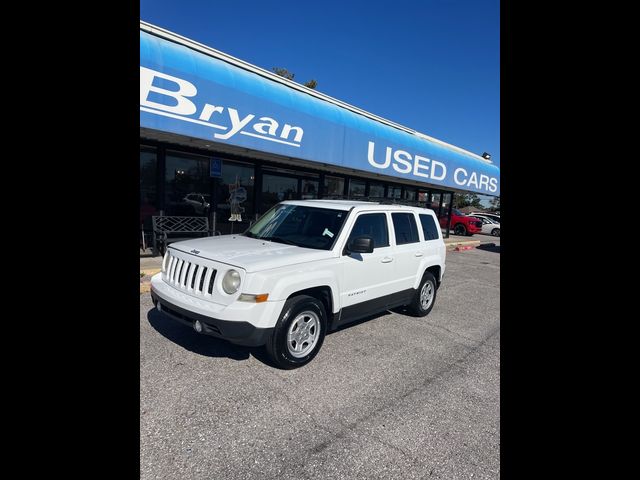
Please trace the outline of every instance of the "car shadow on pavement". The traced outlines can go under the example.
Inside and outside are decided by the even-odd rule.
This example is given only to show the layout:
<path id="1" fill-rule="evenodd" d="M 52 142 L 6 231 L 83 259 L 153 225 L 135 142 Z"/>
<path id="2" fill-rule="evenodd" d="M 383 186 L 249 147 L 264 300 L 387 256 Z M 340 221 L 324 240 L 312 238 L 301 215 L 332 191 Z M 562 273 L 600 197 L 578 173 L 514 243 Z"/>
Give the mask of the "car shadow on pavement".
<path id="1" fill-rule="evenodd" d="M 196 354 L 211 357 L 224 357 L 239 361 L 248 359 L 251 355 L 258 360 L 272 366 L 263 347 L 247 347 L 233 344 L 229 342 L 212 336 L 200 334 L 187 326 L 176 321 L 159 312 L 156 308 L 152 308 L 147 315 L 148 322 L 155 330 L 170 341 Z"/>
<path id="2" fill-rule="evenodd" d="M 476 249 L 487 251 L 500 254 L 500 245 L 497 245 L 493 243 L 488 243 L 490 244 L 480 244 L 482 245 L 476 247 Z"/>

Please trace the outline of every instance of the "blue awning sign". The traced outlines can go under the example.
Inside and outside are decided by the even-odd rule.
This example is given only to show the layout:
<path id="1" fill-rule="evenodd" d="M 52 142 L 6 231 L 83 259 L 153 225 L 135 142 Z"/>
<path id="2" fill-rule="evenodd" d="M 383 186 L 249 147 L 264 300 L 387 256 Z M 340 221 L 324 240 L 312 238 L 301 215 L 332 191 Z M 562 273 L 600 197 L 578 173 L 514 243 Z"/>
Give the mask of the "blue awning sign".
<path id="1" fill-rule="evenodd" d="M 226 62 L 141 30 L 140 35 L 141 58 L 140 73 L 140 123 L 141 127 L 219 142 L 280 155 L 397 177 L 443 187 L 450 187 L 492 195 L 499 195 L 499 168 L 457 148 L 406 132 L 288 87 Z"/>

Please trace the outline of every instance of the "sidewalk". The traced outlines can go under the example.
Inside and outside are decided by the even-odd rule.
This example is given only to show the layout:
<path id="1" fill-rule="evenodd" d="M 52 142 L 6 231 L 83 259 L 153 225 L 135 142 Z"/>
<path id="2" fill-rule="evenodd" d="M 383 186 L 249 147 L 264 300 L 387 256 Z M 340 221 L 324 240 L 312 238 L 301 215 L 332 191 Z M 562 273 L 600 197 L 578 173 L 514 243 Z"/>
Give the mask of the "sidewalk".
<path id="1" fill-rule="evenodd" d="M 474 248 L 483 244 L 500 244 L 500 237 L 492 237 L 488 235 L 476 234 L 471 237 L 465 236 L 450 235 L 450 237 L 444 239 L 448 251 L 452 251 L 459 247 L 462 249 Z M 161 270 L 163 257 L 159 256 L 154 257 L 150 256 L 140 256 L 140 293 L 148 292 L 150 283 L 151 276 L 157 273 Z"/>

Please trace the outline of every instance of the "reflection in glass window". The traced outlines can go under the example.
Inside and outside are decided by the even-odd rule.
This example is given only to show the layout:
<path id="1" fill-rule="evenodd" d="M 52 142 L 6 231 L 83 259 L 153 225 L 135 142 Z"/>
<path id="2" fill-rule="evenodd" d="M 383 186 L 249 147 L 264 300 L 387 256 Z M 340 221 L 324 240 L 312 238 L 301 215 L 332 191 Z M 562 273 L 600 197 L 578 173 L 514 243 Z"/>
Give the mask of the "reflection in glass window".
<path id="1" fill-rule="evenodd" d="M 328 209 L 288 204 L 283 204 L 275 206 L 262 216 L 244 235 L 251 238 L 257 238 L 269 241 L 308 248 L 327 250 L 331 249 L 338 238 L 338 234 L 347 215 L 346 211 L 334 209 Z"/>
<path id="2" fill-rule="evenodd" d="M 294 177 L 283 176 L 267 174 L 263 174 L 262 197 L 262 208 L 265 210 L 270 208 L 281 201 L 298 199 L 298 179 Z"/>
<path id="3" fill-rule="evenodd" d="M 416 200 L 416 191 L 415 189 L 405 188 L 404 194 L 404 198 L 405 200 L 414 201 Z"/>
<path id="4" fill-rule="evenodd" d="M 165 178 L 165 210 L 167 215 L 190 216 L 205 216 L 209 214 L 210 205 L 205 202 L 189 200 L 188 195 L 210 195 L 209 157 L 176 152 L 167 152 Z"/>
<path id="5" fill-rule="evenodd" d="M 364 181 L 355 180 L 351 179 L 349 182 L 349 197 L 363 197 L 365 194 L 365 187 L 366 185 Z"/>
<path id="6" fill-rule="evenodd" d="M 430 240 L 434 240 L 439 238 L 438 229 L 439 229 L 436 225 L 434 219 L 429 215 L 423 214 L 419 215 L 423 231 L 424 237 L 426 241 Z"/>
<path id="7" fill-rule="evenodd" d="M 374 248 L 377 248 L 389 246 L 387 222 L 386 215 L 383 213 L 375 213 L 373 214 L 363 214 L 358 217 L 350 234 L 348 241 L 360 236 L 369 236 L 373 238 L 374 242 Z"/>
<path id="8" fill-rule="evenodd" d="M 399 245 L 418 242 L 419 238 L 414 215 L 411 213 L 392 213 L 392 218 L 395 232 L 396 244 Z"/>
<path id="9" fill-rule="evenodd" d="M 302 179 L 301 184 L 302 182 L 302 186 L 301 199 L 314 199 L 318 198 L 318 194 L 319 182 L 318 180 L 314 180 Z"/>
<path id="10" fill-rule="evenodd" d="M 222 163 L 222 179 L 217 179 L 216 218 L 216 230 L 224 234 L 243 231 L 248 227 L 250 222 L 255 220 L 254 200 L 254 185 L 255 179 L 254 166 L 224 159 Z"/>
<path id="11" fill-rule="evenodd" d="M 448 210 L 448 208 L 451 202 L 451 193 L 443 193 L 442 196 L 442 205 L 444 211 L 444 209 Z"/>
<path id="12" fill-rule="evenodd" d="M 369 187 L 369 196 L 372 197 L 378 197 L 383 198 L 384 196 L 384 185 L 371 183 Z"/>
<path id="13" fill-rule="evenodd" d="M 401 197 L 401 187 L 392 186 L 388 186 L 387 195 L 388 198 L 400 199 Z"/>
<path id="14" fill-rule="evenodd" d="M 158 214 L 156 181 L 157 165 L 157 156 L 155 148 L 140 146 L 140 185 L 139 189 L 140 195 L 140 223 L 144 226 L 144 230 L 149 231 L 152 229 L 151 222 L 151 217 Z"/>
<path id="15" fill-rule="evenodd" d="M 335 197 L 337 196 L 342 197 L 344 194 L 344 184 L 345 180 L 339 177 L 325 176 L 325 190 L 324 197 Z"/>

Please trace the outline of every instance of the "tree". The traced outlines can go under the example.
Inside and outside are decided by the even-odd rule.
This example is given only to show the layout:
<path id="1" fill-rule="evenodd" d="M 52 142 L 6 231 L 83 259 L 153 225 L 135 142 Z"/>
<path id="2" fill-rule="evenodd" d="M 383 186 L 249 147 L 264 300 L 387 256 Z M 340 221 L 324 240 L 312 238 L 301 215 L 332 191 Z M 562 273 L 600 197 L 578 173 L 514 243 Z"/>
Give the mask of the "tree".
<path id="1" fill-rule="evenodd" d="M 480 199 L 477 194 L 473 193 L 461 194 L 463 193 L 455 193 L 453 202 L 455 208 L 463 208 L 467 206 L 472 206 L 478 208 L 482 208 L 481 204 Z"/>
<path id="2" fill-rule="evenodd" d="M 289 80 L 293 80 L 295 76 L 294 72 L 289 72 L 286 68 L 278 67 L 273 67 L 272 70 L 274 73 Z M 311 79 L 303 84 L 305 86 L 311 89 L 315 89 L 318 83 L 315 79 Z"/>
<path id="3" fill-rule="evenodd" d="M 496 196 L 498 197 L 494 197 L 490 200 L 491 210 L 496 211 L 500 211 L 500 196 Z"/>
<path id="4" fill-rule="evenodd" d="M 273 72 L 282 77 L 286 78 L 290 80 L 294 80 L 295 74 L 290 72 L 285 68 L 277 67 L 273 67 L 272 70 Z"/>

